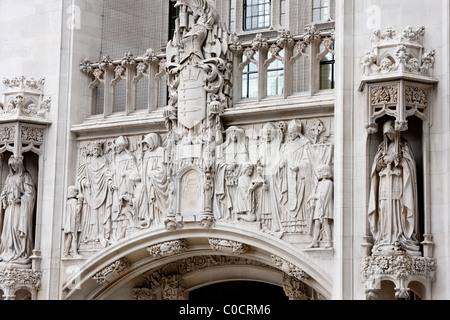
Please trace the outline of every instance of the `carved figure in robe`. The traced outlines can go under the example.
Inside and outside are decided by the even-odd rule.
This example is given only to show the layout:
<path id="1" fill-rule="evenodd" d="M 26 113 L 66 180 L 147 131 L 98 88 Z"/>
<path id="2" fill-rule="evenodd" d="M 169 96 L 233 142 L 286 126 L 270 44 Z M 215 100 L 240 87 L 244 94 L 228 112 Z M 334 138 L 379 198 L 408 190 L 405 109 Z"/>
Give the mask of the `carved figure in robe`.
<path id="1" fill-rule="evenodd" d="M 326 129 L 323 123 L 320 119 L 311 119 L 306 121 L 305 136 L 311 141 L 311 145 L 309 148 L 309 154 L 310 160 L 315 168 L 317 168 L 322 164 L 326 164 L 331 166 L 333 161 L 333 144 L 327 141 L 323 134 Z"/>
<path id="2" fill-rule="evenodd" d="M 111 167 L 112 173 L 113 171 L 114 182 L 118 190 L 114 190 L 113 197 L 112 219 L 113 231 L 112 238 L 116 240 L 123 238 L 130 219 L 129 215 L 133 213 L 132 204 L 132 200 L 134 191 L 134 187 L 133 183 L 130 179 L 130 175 L 134 173 L 138 173 L 137 161 L 133 153 L 128 150 L 129 143 L 126 137 L 121 136 L 116 139 L 114 147 L 115 151 Z"/>
<path id="3" fill-rule="evenodd" d="M 312 144 L 302 133 L 302 126 L 300 122 L 293 120 L 288 125 L 287 140 L 283 145 L 281 149 L 281 157 L 279 169 L 280 188 L 282 197 L 281 202 L 283 209 L 281 219 L 284 231 L 291 233 L 307 233 L 307 201 L 314 185 L 314 169 L 309 158 L 309 148 Z"/>
<path id="4" fill-rule="evenodd" d="M 416 255 L 420 254 L 420 250 L 418 238 L 419 234 L 419 222 L 417 181 L 416 164 L 410 144 L 395 129 L 395 123 L 389 119 L 383 126 L 383 141 L 379 146 L 375 156 L 371 174 L 371 187 L 369 204 L 368 219 L 374 242 L 372 250 L 373 255 L 378 255 L 396 253 L 405 253 Z"/>
<path id="5" fill-rule="evenodd" d="M 148 213 L 150 221 L 152 221 L 152 225 L 158 225 L 163 223 L 164 215 L 167 211 L 168 207 L 168 191 L 169 184 L 167 168 L 165 161 L 165 152 L 160 135 L 155 133 L 150 133 L 144 138 L 143 143 L 147 146 L 147 150 L 144 153 L 142 166 L 143 174 L 142 172 L 143 182 L 145 180 L 148 204 Z"/>
<path id="6" fill-rule="evenodd" d="M 216 220 L 228 220 L 233 219 L 232 215 L 234 214 L 234 197 L 236 192 L 236 188 L 243 163 L 248 162 L 249 158 L 247 140 L 245 132 L 242 128 L 234 127 L 229 127 L 226 132 L 226 141 L 218 149 L 217 156 L 218 154 L 216 173 L 215 197 L 214 201 Z"/>
<path id="7" fill-rule="evenodd" d="M 91 242 L 99 242 L 105 247 L 109 244 L 111 233 L 111 220 L 113 200 L 113 192 L 118 189 L 113 180 L 113 175 L 103 154 L 103 142 L 94 142 L 91 146 L 91 153 L 87 155 L 85 161 L 79 166 L 78 181 L 79 187 L 85 197 L 87 205 L 83 222 L 82 241 L 86 243 Z"/>
<path id="8" fill-rule="evenodd" d="M 147 194 L 145 188 L 145 186 L 142 182 L 141 176 L 138 172 L 133 172 L 129 178 L 133 185 L 133 195 L 131 203 L 133 208 L 132 213 L 128 215 L 129 225 L 135 224 L 138 228 L 149 228 L 151 221 L 149 220 L 148 209 L 148 205 Z"/>
<path id="9" fill-rule="evenodd" d="M 9 173 L 7 177 L 0 197 L 2 206 L 1 219 L 2 224 L 0 242 L 0 262 L 17 266 L 21 268 L 31 268 L 31 257 L 33 246 L 33 233 L 34 229 L 33 222 L 33 218 L 35 206 L 36 192 L 30 173 L 25 169 L 22 156 L 13 156 L 8 159 Z"/>
<path id="10" fill-rule="evenodd" d="M 329 165 L 323 164 L 317 168 L 318 178 L 319 180 L 313 193 L 309 198 L 308 201 L 310 207 L 311 217 L 311 233 L 313 240 L 309 248 L 315 248 L 319 247 L 319 242 L 321 227 L 323 227 L 326 243 L 325 248 L 329 248 L 332 247 L 332 237 L 331 222 L 334 217 L 334 205 L 333 190 L 332 171 Z"/>
<path id="11" fill-rule="evenodd" d="M 241 175 L 238 180 L 236 196 L 234 201 L 236 217 L 240 220 L 251 222 L 257 221 L 256 208 L 255 190 L 263 185 L 263 180 L 253 180 L 254 170 L 254 166 L 251 162 L 246 162 L 243 166 Z"/>
<path id="12" fill-rule="evenodd" d="M 267 123 L 261 131 L 261 142 L 258 148 L 258 167 L 261 172 L 260 174 L 265 182 L 261 190 L 261 197 L 259 209 L 260 213 L 262 230 L 269 233 L 280 235 L 282 232 L 281 219 L 281 207 L 279 201 L 281 198 L 281 193 L 277 179 L 277 173 L 280 156 L 280 152 L 282 137 L 282 133 L 278 127 L 272 123 Z"/>
<path id="13" fill-rule="evenodd" d="M 207 172 L 206 174 L 205 172 L 205 181 L 203 187 L 203 201 L 203 212 L 206 214 L 212 214 L 213 210 L 213 203 L 214 189 L 213 180 L 211 175 L 212 174 Z"/>
<path id="14" fill-rule="evenodd" d="M 82 230 L 81 227 L 81 216 L 84 196 L 79 193 L 79 189 L 75 186 L 69 186 L 68 191 L 68 196 L 66 204 L 66 212 L 64 226 L 65 243 L 64 244 L 64 256 L 79 257 L 78 248 L 78 244 L 79 236 Z"/>

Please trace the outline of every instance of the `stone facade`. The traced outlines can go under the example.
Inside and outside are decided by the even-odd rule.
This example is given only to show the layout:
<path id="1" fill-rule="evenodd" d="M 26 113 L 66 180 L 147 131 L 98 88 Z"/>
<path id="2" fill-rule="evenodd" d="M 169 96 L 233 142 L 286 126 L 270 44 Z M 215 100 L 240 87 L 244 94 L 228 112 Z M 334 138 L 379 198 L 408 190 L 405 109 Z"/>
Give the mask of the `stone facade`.
<path id="1" fill-rule="evenodd" d="M 241 0 L 156 0 L 152 14 L 159 25 L 142 32 L 148 21 L 139 15 L 140 1 L 125 8 L 114 1 L 51 1 L 26 5 L 7 0 L 0 4 L 0 28 L 8 30 L 0 56 L 0 76 L 3 86 L 0 102 L 1 205 L 0 218 L 0 288 L 3 299 L 65 300 L 189 300 L 190 293 L 204 286 L 238 279 L 272 284 L 281 287 L 289 300 L 449 299 L 450 291 L 443 284 L 447 283 L 449 227 L 444 213 L 450 211 L 448 154 L 449 150 L 448 73 L 450 6 L 446 0 L 420 1 L 339 1 L 273 0 L 255 20 L 242 18 L 253 11 Z M 15 28 L 25 19 L 37 28 Z M 132 53 L 143 45 L 142 38 L 149 42 L 146 50 Z M 122 27 L 113 37 L 111 23 Z M 126 47 L 123 55 L 108 51 Z"/>

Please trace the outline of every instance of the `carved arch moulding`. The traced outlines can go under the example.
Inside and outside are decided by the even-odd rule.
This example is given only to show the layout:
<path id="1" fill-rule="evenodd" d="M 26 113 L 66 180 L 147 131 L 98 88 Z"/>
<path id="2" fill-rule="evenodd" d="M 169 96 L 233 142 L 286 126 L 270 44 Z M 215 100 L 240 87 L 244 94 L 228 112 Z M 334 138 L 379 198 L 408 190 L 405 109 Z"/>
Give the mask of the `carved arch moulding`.
<path id="1" fill-rule="evenodd" d="M 276 244 L 255 238 L 252 232 L 234 232 L 229 228 L 220 228 L 216 230 L 204 229 L 198 226 L 184 230 L 166 231 L 162 229 L 158 235 L 140 235 L 119 244 L 86 261 L 82 266 L 76 268 L 77 272 L 66 278 L 63 287 L 64 299 L 77 299 L 98 300 L 107 299 L 118 290 L 129 289 L 130 295 L 129 299 L 144 300 L 183 300 L 188 298 L 190 292 L 198 288 L 219 282 L 237 280 L 260 281 L 273 284 L 284 288 L 289 298 L 293 300 L 305 300 L 326 299 L 331 297 L 331 279 L 312 261 L 308 261 L 307 255 L 298 255 L 293 246 L 284 244 L 280 241 Z M 277 255 L 271 254 L 276 251 Z"/>
<path id="2" fill-rule="evenodd" d="M 436 272 L 436 261 L 432 253 L 433 242 L 430 228 L 431 216 L 429 209 L 429 165 L 428 160 L 433 90 L 439 81 L 433 75 L 436 50 L 426 50 L 423 45 L 425 27 L 415 28 L 408 26 L 399 34 L 389 26 L 384 31 L 375 30 L 371 38 L 372 48 L 362 57 L 361 64 L 363 74 L 359 90 L 365 94 L 365 129 L 367 133 L 367 143 L 381 137 L 376 153 L 369 155 L 373 162 L 367 165 L 368 179 L 370 183 L 370 189 L 366 222 L 367 230 L 363 245 L 367 248 L 367 254 L 362 263 L 362 273 L 367 299 L 377 298 L 381 281 L 388 280 L 395 284 L 395 297 L 399 299 L 408 299 L 410 291 L 409 284 L 413 281 L 419 281 L 425 288 L 420 297 L 426 299 Z M 391 224 L 385 222 L 390 220 L 400 222 Z"/>

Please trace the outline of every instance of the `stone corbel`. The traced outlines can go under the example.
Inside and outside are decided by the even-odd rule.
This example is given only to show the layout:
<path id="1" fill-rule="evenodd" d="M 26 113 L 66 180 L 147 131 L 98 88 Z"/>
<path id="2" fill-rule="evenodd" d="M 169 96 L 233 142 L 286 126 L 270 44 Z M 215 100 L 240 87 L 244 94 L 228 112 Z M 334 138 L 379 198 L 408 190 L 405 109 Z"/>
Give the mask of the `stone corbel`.
<path id="1" fill-rule="evenodd" d="M 422 283 L 427 283 L 435 280 L 436 274 L 436 266 L 437 262 L 435 258 L 429 258 L 418 256 L 412 256 L 405 254 L 393 254 L 385 256 L 372 256 L 364 258 L 362 264 L 361 271 L 364 283 L 366 296 L 368 300 L 373 299 L 378 297 L 378 293 L 381 288 L 381 281 L 386 280 L 395 283 L 395 295 L 397 299 L 408 299 L 410 290 L 408 286 L 411 281 L 418 281 Z"/>

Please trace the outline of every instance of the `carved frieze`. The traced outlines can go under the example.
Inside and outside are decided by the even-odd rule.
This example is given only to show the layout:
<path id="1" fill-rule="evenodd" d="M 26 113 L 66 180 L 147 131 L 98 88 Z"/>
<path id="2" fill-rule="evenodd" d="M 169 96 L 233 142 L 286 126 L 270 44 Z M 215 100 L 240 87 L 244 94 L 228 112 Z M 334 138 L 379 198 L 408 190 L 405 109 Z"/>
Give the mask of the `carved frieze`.
<path id="1" fill-rule="evenodd" d="M 201 167 L 179 159 L 190 152 L 181 150 L 195 150 L 195 145 L 179 145 L 177 150 L 172 149 L 171 135 L 149 134 L 80 142 L 79 148 L 77 180 L 74 186 L 78 189 L 83 201 L 81 210 L 80 245 L 95 243 L 107 246 L 127 237 L 132 233 L 164 226 L 169 230 L 181 229 L 186 222 L 195 222 L 206 228 L 212 228 L 217 221 L 251 226 L 266 234 L 280 238 L 285 234 L 300 235 L 315 241 L 313 247 L 318 247 L 322 241 L 328 247 L 332 246 L 333 203 L 333 144 L 331 140 L 331 120 L 310 119 L 266 124 L 248 128 L 230 127 L 225 131 L 225 139 L 221 141 L 214 136 L 205 147 L 210 149 L 203 154 Z M 98 220 L 91 220 L 99 225 L 93 229 L 89 222 L 90 217 L 95 216 L 95 212 L 101 212 L 105 218 L 101 224 Z M 103 179 L 106 183 L 96 184 Z"/>
<path id="2" fill-rule="evenodd" d="M 150 300 L 157 297 L 157 292 L 161 291 L 161 296 L 165 291 L 164 296 L 168 298 L 180 299 L 184 292 L 182 279 L 185 275 L 197 271 L 215 267 L 237 265 L 245 266 L 247 265 L 275 269 L 273 267 L 255 260 L 245 258 L 237 256 L 207 255 L 203 255 L 186 258 L 167 264 L 145 276 L 141 287 L 133 288 L 133 295 L 134 299 Z"/>

